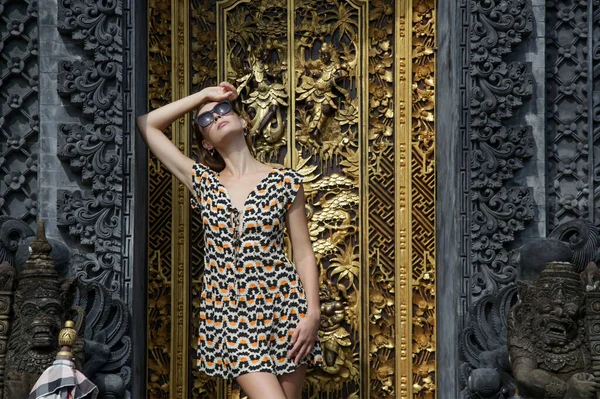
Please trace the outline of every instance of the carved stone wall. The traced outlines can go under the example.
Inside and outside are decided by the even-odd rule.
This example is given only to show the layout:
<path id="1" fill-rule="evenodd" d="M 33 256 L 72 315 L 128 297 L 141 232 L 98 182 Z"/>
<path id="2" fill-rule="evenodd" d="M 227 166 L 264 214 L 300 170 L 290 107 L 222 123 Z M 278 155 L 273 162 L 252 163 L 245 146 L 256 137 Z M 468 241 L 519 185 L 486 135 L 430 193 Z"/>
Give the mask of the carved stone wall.
<path id="1" fill-rule="evenodd" d="M 19 2 L 3 2 L 0 6 L 0 23 L 3 27 L 0 31 L 0 215 L 9 215 L 22 220 L 34 227 L 38 210 L 39 128 L 40 130 L 39 108 L 40 104 L 38 22 L 39 14 L 37 1 L 23 1 Z"/>
<path id="2" fill-rule="evenodd" d="M 439 394 L 441 398 L 471 397 L 467 389 L 459 394 L 474 369 L 485 366 L 480 361 L 480 354 L 502 345 L 507 330 L 487 313 L 496 306 L 498 315 L 503 312 L 512 292 L 510 288 L 517 276 L 518 252 L 514 250 L 525 240 L 545 232 L 544 149 L 544 1 L 513 0 L 509 1 L 462 1 L 456 5 L 446 5 L 449 19 L 438 26 L 440 32 L 446 30 L 449 37 L 440 38 L 439 68 L 444 68 L 456 81 L 444 82 L 438 89 L 438 104 L 439 154 L 453 154 L 439 159 L 437 195 L 440 209 L 454 211 L 441 215 L 437 226 L 439 267 L 438 294 L 444 300 L 439 302 L 438 327 L 453 338 L 440 338 L 438 345 Z"/>
<path id="3" fill-rule="evenodd" d="M 63 0 L 59 1 L 58 28 L 60 32 L 71 37 L 85 52 L 81 60 L 61 60 L 58 65 L 57 86 L 59 94 L 78 110 L 79 118 L 78 123 L 62 123 L 58 125 L 58 157 L 69 165 L 71 170 L 81 182 L 82 188 L 78 190 L 59 189 L 57 193 L 58 226 L 68 229 L 69 235 L 85 249 L 79 253 L 75 262 L 75 271 L 86 281 L 101 281 L 108 288 L 122 296 L 124 292 L 121 264 L 123 250 L 122 246 L 123 202 L 124 155 L 123 140 L 123 88 L 122 5 L 120 1 L 108 3 L 104 5 Z"/>
<path id="4" fill-rule="evenodd" d="M 440 36 L 439 66 L 457 80 L 440 82 L 437 93 L 445 93 L 445 98 L 454 98 L 461 107 L 438 101 L 438 129 L 445 129 L 448 120 L 449 135 L 440 130 L 438 154 L 453 154 L 438 160 L 440 209 L 457 209 L 440 217 L 438 229 L 440 263 L 438 293 L 446 299 L 439 304 L 438 326 L 455 337 L 460 335 L 459 346 L 448 340 L 438 343 L 439 392 L 453 398 L 458 396 L 458 386 L 467 387 L 467 379 L 475 369 L 486 367 L 511 374 L 489 354 L 502 355 L 495 351 L 505 346 L 506 330 L 504 323 L 507 307 L 514 298 L 513 283 L 517 277 L 519 247 L 532 238 L 547 236 L 553 229 L 573 219 L 586 219 L 598 226 L 598 134 L 600 130 L 600 64 L 600 2 L 515 0 L 511 1 L 466 1 L 442 7 L 450 17 L 448 21 L 440 20 L 439 32 L 447 31 L 448 35 Z M 456 370 L 459 356 L 462 364 L 459 373 L 449 370 Z M 483 380 L 470 381 L 471 388 Z M 461 395 L 471 397 L 468 388 Z M 453 315 L 457 313 L 461 316 L 458 323 Z M 458 193 L 451 190 L 462 187 Z"/>
<path id="5" fill-rule="evenodd" d="M 134 148 L 136 137 L 134 127 L 135 105 L 135 88 L 138 83 L 134 78 L 137 20 L 145 21 L 145 6 L 140 8 L 137 1 L 94 2 L 63 0 L 40 0 L 39 4 L 40 54 L 40 127 L 39 216 L 47 221 L 47 233 L 49 237 L 66 243 L 73 253 L 70 268 L 72 273 L 91 286 L 100 285 L 109 291 L 115 306 L 126 310 L 125 319 L 130 318 L 134 303 L 133 265 L 134 237 L 133 233 L 134 189 Z M 130 374 L 131 349 L 107 371 L 120 373 L 129 385 L 129 391 L 136 397 L 136 377 Z M 106 325 L 124 338 L 124 342 L 130 339 L 137 324 L 135 314 L 144 322 L 144 312 L 135 312 L 132 327 Z M 137 305 L 145 309 L 145 289 L 137 294 Z M 98 301 L 90 304 L 89 313 L 100 312 L 103 303 Z M 143 260 L 144 240 L 137 240 L 135 246 Z M 143 31 L 139 44 L 145 43 L 145 31 Z M 135 6 L 143 15 L 135 16 Z M 137 267 L 145 268 L 140 261 Z"/>
<path id="6" fill-rule="evenodd" d="M 550 230 L 567 221 L 581 218 L 590 220 L 597 226 L 600 222 L 600 144 L 598 136 L 600 132 L 600 2 L 596 0 L 581 2 L 565 0 L 548 2 L 546 10 L 547 58 L 546 68 L 547 74 L 547 96 L 546 129 L 547 133 L 548 169 L 547 180 L 549 189 L 548 216 L 548 229 Z"/>

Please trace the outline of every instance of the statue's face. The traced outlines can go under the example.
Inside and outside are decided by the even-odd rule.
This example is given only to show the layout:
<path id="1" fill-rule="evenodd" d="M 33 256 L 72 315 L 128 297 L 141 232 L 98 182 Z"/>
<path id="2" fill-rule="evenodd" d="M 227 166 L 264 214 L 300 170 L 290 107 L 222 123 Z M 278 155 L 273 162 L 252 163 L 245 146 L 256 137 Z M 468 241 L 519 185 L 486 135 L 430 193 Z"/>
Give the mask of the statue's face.
<path id="1" fill-rule="evenodd" d="M 23 304 L 21 310 L 21 317 L 25 327 L 25 332 L 28 341 L 32 343 L 32 348 L 41 349 L 51 349 L 57 347 L 58 334 L 62 325 L 62 313 L 60 300 L 48 298 L 29 298 Z"/>
<path id="2" fill-rule="evenodd" d="M 583 292 L 578 286 L 571 281 L 560 279 L 553 280 L 547 279 L 536 282 L 536 292 L 534 302 L 537 312 L 533 320 L 533 329 L 546 344 L 554 347 L 563 346 L 577 336 L 578 332 L 578 327 L 577 320 L 582 316 L 581 311 L 584 301 Z"/>
<path id="3" fill-rule="evenodd" d="M 321 59 L 325 64 L 328 64 L 331 60 L 331 55 L 329 51 L 327 50 L 321 50 L 321 55 L 320 53 Z"/>

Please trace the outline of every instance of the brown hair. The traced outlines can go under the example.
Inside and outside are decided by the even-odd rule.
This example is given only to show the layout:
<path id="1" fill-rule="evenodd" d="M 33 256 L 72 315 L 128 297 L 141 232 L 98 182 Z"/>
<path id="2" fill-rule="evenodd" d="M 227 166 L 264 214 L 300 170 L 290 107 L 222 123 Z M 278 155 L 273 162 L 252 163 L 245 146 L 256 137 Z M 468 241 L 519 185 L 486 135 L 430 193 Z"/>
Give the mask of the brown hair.
<path id="1" fill-rule="evenodd" d="M 222 171 L 225 167 L 225 162 L 221 155 L 215 149 L 213 156 L 202 144 L 203 138 L 202 129 L 195 123 L 195 119 L 202 107 L 208 103 L 208 101 L 201 104 L 196 108 L 192 117 L 192 127 L 193 135 L 197 145 L 197 149 L 196 154 L 198 157 L 199 162 L 218 172 Z M 242 108 L 238 101 L 233 102 L 233 107 L 232 111 L 242 118 L 247 122 L 247 126 L 250 126 L 248 122 L 248 118 L 240 115 L 241 114 L 237 111 Z M 254 156 L 254 152 L 252 144 L 252 138 L 249 132 L 245 137 L 245 141 L 250 151 Z"/>

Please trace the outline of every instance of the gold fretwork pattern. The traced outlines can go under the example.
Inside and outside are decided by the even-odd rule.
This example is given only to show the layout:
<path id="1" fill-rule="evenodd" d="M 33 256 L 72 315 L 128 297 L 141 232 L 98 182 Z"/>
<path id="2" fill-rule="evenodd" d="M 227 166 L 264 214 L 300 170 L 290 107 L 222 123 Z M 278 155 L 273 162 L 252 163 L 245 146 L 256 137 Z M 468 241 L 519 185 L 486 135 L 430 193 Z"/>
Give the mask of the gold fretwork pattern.
<path id="1" fill-rule="evenodd" d="M 384 398 L 433 397 L 435 393 L 435 230 L 434 73 L 435 20 L 433 0 L 407 1 L 237 0 L 223 2 L 192 0 L 166 6 L 150 3 L 150 46 L 154 35 L 168 39 L 150 51 L 150 100 L 153 108 L 172 99 L 164 90 L 164 79 L 182 96 L 186 91 L 181 82 L 193 92 L 223 80 L 235 82 L 241 92 L 243 113 L 249 119 L 256 156 L 264 161 L 295 168 L 305 176 L 309 230 L 320 269 L 321 337 L 326 365 L 308 374 L 305 398 Z M 150 314 L 163 312 L 164 318 L 149 321 L 149 355 L 148 385 L 153 397 L 178 397 L 188 389 L 173 373 L 185 359 L 184 374 L 190 378 L 188 397 L 227 398 L 244 397 L 237 384 L 209 378 L 194 370 L 200 283 L 203 270 L 201 226 L 194 215 L 178 223 L 184 214 L 151 205 L 151 247 L 165 241 L 160 234 L 175 244 L 163 244 L 162 252 L 150 251 Z M 173 207 L 181 206 L 182 191 L 164 183 L 164 172 L 150 175 L 155 201 L 164 201 L 166 189 Z M 173 11 L 173 32 L 181 45 L 173 60 L 154 56 L 168 51 L 172 28 L 164 25 Z M 172 139 L 187 152 L 193 139 L 185 134 L 186 120 L 179 122 Z M 183 336 L 174 331 L 189 319 L 189 348 L 176 348 Z M 189 312 L 182 316 L 184 298 L 173 293 L 189 282 Z M 189 266 L 182 258 L 181 232 L 189 231 Z M 191 53 L 191 65 L 168 76 L 160 67 L 182 67 Z M 187 18 L 181 15 L 182 5 L 189 5 Z M 171 262 L 178 279 L 172 282 L 170 271 Z M 171 226 L 163 221 L 185 224 Z M 186 25 L 191 31 L 187 42 Z"/>
<path id="2" fill-rule="evenodd" d="M 434 127 L 435 37 L 435 25 L 434 0 L 419 0 L 414 3 L 412 26 L 412 142 L 411 176 L 412 186 L 411 212 L 412 222 L 411 226 L 412 260 L 412 329 L 413 396 L 423 398 L 434 398 L 436 389 L 435 368 L 435 351 L 436 347 L 435 332 L 435 251 L 435 131 Z"/>
<path id="3" fill-rule="evenodd" d="M 171 269 L 172 255 L 171 246 L 173 230 L 171 221 L 173 204 L 171 176 L 154 156 L 150 156 L 148 167 L 148 230 L 149 234 L 148 245 L 148 305 L 147 398 L 168 398 L 170 394 L 171 336 Z M 148 62 L 149 66 L 148 88 L 149 110 L 155 109 L 171 101 L 171 8 L 169 2 L 153 1 L 149 6 Z M 165 133 L 170 138 L 172 132 L 169 128 Z"/>
<path id="4" fill-rule="evenodd" d="M 399 118 L 394 107 L 396 98 L 400 97 L 394 90 L 394 81 L 397 86 L 406 78 L 401 74 L 394 79 L 394 66 L 400 61 L 401 47 L 394 49 L 394 24 L 398 13 L 393 0 L 371 2 L 369 13 L 369 121 L 367 162 L 362 166 L 367 172 L 368 206 L 363 209 L 368 214 L 368 261 L 362 265 L 363 275 L 368 285 L 368 299 L 368 308 L 364 309 L 366 316 L 368 332 L 368 369 L 361 369 L 362 378 L 369 378 L 369 395 L 384 398 L 394 398 L 404 390 L 396 384 L 396 377 L 403 370 L 397 370 L 398 360 L 407 363 L 405 350 L 397 347 L 395 340 L 396 334 L 401 334 L 395 315 L 400 309 L 396 303 L 396 297 L 400 292 L 396 290 L 396 276 L 401 274 L 403 284 L 407 274 L 398 269 L 397 260 L 402 254 L 397 246 L 397 237 L 401 232 L 396 219 L 398 212 L 396 204 L 400 199 L 397 185 L 396 164 L 398 157 L 395 152 L 398 145 L 394 133 L 400 134 L 398 128 L 394 126 L 395 118 Z M 399 55 L 394 59 L 395 49 Z"/>

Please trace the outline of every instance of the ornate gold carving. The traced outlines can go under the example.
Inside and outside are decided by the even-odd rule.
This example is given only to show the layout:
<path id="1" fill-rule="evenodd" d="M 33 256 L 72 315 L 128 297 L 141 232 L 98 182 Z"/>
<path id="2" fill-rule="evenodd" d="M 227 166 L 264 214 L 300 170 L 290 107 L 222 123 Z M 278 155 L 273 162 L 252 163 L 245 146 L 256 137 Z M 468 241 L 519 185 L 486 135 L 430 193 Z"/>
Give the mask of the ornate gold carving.
<path id="1" fill-rule="evenodd" d="M 398 185 L 407 173 L 399 174 L 404 155 L 396 151 L 401 145 L 399 139 L 403 133 L 398 122 L 402 119 L 401 108 L 394 110 L 395 98 L 398 104 L 407 99 L 406 95 L 395 93 L 394 87 L 402 87 L 405 83 L 402 75 L 393 68 L 401 63 L 405 52 L 404 43 L 397 41 L 397 49 L 393 48 L 394 18 L 398 18 L 398 10 L 394 8 L 394 1 L 370 1 L 369 20 L 369 127 L 367 139 L 368 153 L 368 178 L 366 186 L 368 191 L 368 260 L 366 274 L 369 295 L 368 322 L 369 366 L 372 371 L 363 370 L 363 378 L 368 378 L 370 391 L 367 395 L 386 398 L 405 397 L 405 374 L 402 367 L 406 361 L 405 336 L 406 324 L 405 302 L 397 303 L 397 296 L 405 291 L 407 266 L 399 262 L 407 251 L 404 247 L 406 231 L 400 218 L 405 212 L 404 187 Z M 402 376 L 401 384 L 397 380 L 397 376 Z M 399 363 L 402 370 L 395 369 Z M 398 3 L 397 8 L 406 8 Z M 394 60 L 394 52 L 398 54 Z"/>
<path id="2" fill-rule="evenodd" d="M 173 317 L 171 327 L 171 383 L 175 385 L 171 389 L 171 397 L 176 398 L 188 398 L 188 357 L 190 314 L 189 277 L 190 273 L 189 260 L 189 193 L 186 187 L 173 176 L 173 209 L 172 222 L 177 228 L 172 231 L 172 286 L 171 313 Z M 189 25 L 189 0 L 175 0 L 171 2 L 173 32 L 171 48 L 173 52 L 172 65 L 172 102 L 190 95 L 189 53 L 188 49 Z M 190 145 L 189 134 L 191 129 L 189 114 L 174 123 L 172 127 L 172 141 L 182 152 L 188 154 Z"/>
<path id="3" fill-rule="evenodd" d="M 148 167 L 148 235 L 148 292 L 147 391 L 147 398 L 170 398 L 171 381 L 170 376 L 171 352 L 171 279 L 172 205 L 172 183 L 170 174 L 164 169 L 155 157 L 150 156 Z M 149 109 L 155 109 L 171 101 L 171 7 L 169 2 L 151 1 L 149 5 L 149 34 L 148 38 L 149 92 Z M 164 134 L 171 138 L 171 130 L 167 129 Z"/>
<path id="4" fill-rule="evenodd" d="M 434 398 L 436 389 L 435 362 L 436 337 L 435 320 L 435 283 L 436 267 L 435 256 L 436 252 L 435 235 L 436 231 L 435 218 L 435 137 L 434 117 L 435 95 L 434 85 L 435 79 L 435 27 L 434 0 L 416 0 L 413 7 L 412 34 L 412 120 L 411 155 L 412 185 L 411 194 L 412 232 L 411 236 L 412 248 L 412 368 L 413 396 L 423 398 Z"/>
<path id="5" fill-rule="evenodd" d="M 257 158 L 264 160 L 276 160 L 281 148 L 285 146 L 288 140 L 289 128 L 287 117 L 289 75 L 287 40 L 287 2 L 280 0 L 263 0 L 259 2 L 244 3 L 240 2 L 226 11 L 227 24 L 226 29 L 227 34 L 225 54 L 225 62 L 227 66 L 227 78 L 237 83 L 240 94 L 243 99 L 244 109 L 250 120 L 250 132 L 253 138 L 253 145 Z"/>
<path id="6" fill-rule="evenodd" d="M 324 352 L 325 362 L 322 368 L 308 374 L 307 379 L 311 388 L 322 396 L 357 398 L 366 396 L 360 390 L 361 363 L 360 359 L 361 345 L 366 345 L 358 338 L 364 322 L 360 308 L 360 266 L 365 255 L 359 245 L 364 234 L 360 228 L 361 219 L 365 217 L 360 208 L 360 189 L 362 178 L 360 164 L 361 138 L 359 134 L 364 117 L 357 104 L 366 102 L 366 86 L 361 80 L 366 66 L 358 60 L 366 60 L 366 4 L 359 2 L 332 2 L 298 1 L 295 5 L 293 60 L 295 83 L 293 101 L 296 131 L 289 141 L 294 150 L 290 159 L 291 165 L 305 175 L 305 190 L 310 233 L 316 257 L 321 270 L 320 282 L 321 320 L 321 340 Z"/>
<path id="7" fill-rule="evenodd" d="M 291 166 L 304 173 L 310 234 L 321 271 L 321 339 L 326 365 L 307 374 L 309 397 L 432 397 L 435 390 L 435 302 L 434 125 L 434 0 L 404 1 L 381 0 L 366 2 L 298 0 L 228 1 L 220 2 L 192 0 L 189 6 L 191 41 L 186 43 L 186 23 L 181 0 L 172 6 L 177 49 L 173 56 L 173 99 L 190 87 L 192 92 L 225 79 L 236 82 L 243 97 L 242 108 L 249 118 L 257 157 L 266 161 Z M 186 281 L 181 272 L 187 270 L 183 251 L 189 249 L 192 268 L 191 294 L 173 294 L 173 326 L 150 319 L 150 336 L 162 339 L 162 346 L 149 349 L 149 390 L 174 397 L 182 393 L 179 376 L 168 377 L 168 370 L 184 365 L 182 374 L 192 373 L 190 397 L 243 397 L 237 385 L 210 378 L 195 371 L 195 361 L 186 358 L 182 342 L 189 342 L 195 352 L 197 332 L 196 321 L 203 265 L 201 231 L 197 218 L 181 211 L 183 192 L 173 185 L 176 210 L 171 218 L 174 228 L 167 231 L 174 245 L 163 253 L 151 250 L 150 315 L 170 309 L 172 291 Z M 151 105 L 171 99 L 162 96 L 158 52 L 167 50 L 167 44 L 150 52 Z M 172 137 L 183 151 L 188 151 L 192 139 L 187 133 L 186 120 L 182 119 Z M 168 269 L 159 265 L 172 255 L 177 278 L 172 281 Z M 157 5 L 151 7 L 151 30 L 166 20 L 157 16 Z M 189 337 L 177 336 L 176 329 L 187 324 L 186 315 L 191 314 Z M 162 218 L 167 210 L 151 204 L 150 209 Z M 191 229 L 191 245 L 186 247 L 186 225 Z M 191 69 L 184 66 L 186 54 L 191 54 Z M 164 226 L 153 226 L 151 234 L 163 232 Z M 174 350 L 160 354 L 157 349 L 168 350 L 170 342 Z M 163 187 L 152 180 L 151 176 L 151 189 Z M 184 311 L 183 306 L 191 301 L 191 309 Z"/>

